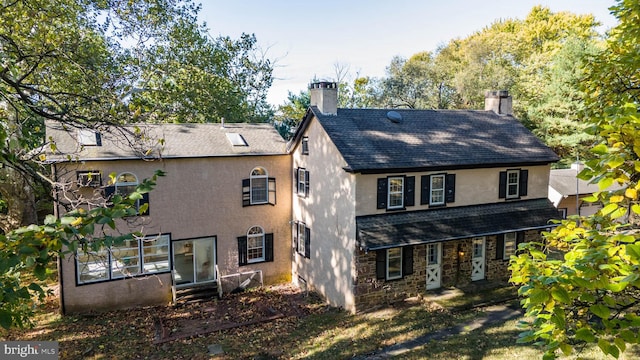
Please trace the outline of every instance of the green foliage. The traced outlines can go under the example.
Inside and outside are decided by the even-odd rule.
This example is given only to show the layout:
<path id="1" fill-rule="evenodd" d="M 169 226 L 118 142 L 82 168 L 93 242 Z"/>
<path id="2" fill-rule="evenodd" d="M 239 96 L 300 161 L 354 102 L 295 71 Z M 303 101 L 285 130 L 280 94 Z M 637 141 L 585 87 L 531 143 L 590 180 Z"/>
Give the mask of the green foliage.
<path id="1" fill-rule="evenodd" d="M 600 140 L 591 150 L 593 156 L 579 176 L 598 184 L 600 191 L 583 200 L 603 203 L 603 208 L 592 216 L 565 220 L 549 233 L 545 233 L 546 244 L 528 244 L 521 247 L 522 253 L 511 259 L 512 281 L 521 286 L 519 292 L 523 296 L 522 305 L 534 320 L 524 325 L 530 330 L 521 334 L 521 341 L 537 343 L 546 346 L 545 358 L 554 358 L 560 351 L 567 355 L 575 348 L 587 343 L 597 344 L 601 351 L 616 358 L 626 349 L 627 345 L 640 343 L 640 244 L 640 206 L 638 194 L 640 187 L 640 115 L 637 90 L 626 81 L 634 82 L 640 60 L 627 56 L 637 48 L 640 32 L 626 30 L 637 25 L 640 9 L 635 1 L 621 0 L 614 9 L 620 20 L 620 26 L 613 30 L 607 43 L 609 47 L 594 59 L 584 88 L 593 91 L 601 91 L 600 95 L 587 100 L 588 112 L 592 117 L 588 133 Z M 562 252 L 562 259 L 550 259 L 539 249 L 554 249 Z M 619 86 L 625 83 L 630 87 L 622 90 Z M 603 93 L 606 88 L 614 93 Z M 615 190 L 608 190 L 613 185 Z"/>
<path id="2" fill-rule="evenodd" d="M 112 207 L 99 207 L 88 210 L 81 207 L 58 218 L 51 215 L 47 217 L 43 225 L 31 225 L 14 230 L 5 235 L 0 235 L 0 308 L 0 326 L 5 328 L 30 326 L 35 304 L 47 295 L 42 285 L 49 274 L 49 263 L 60 257 L 74 256 L 77 249 L 90 249 L 96 251 L 103 247 L 120 244 L 125 240 L 142 235 L 138 233 L 120 234 L 114 231 L 118 220 L 137 215 L 136 200 L 154 188 L 158 177 L 165 174 L 158 170 L 151 179 L 146 179 L 127 197 L 116 195 L 111 199 Z M 34 274 L 35 280 L 24 283 L 24 274 Z"/>
<path id="3" fill-rule="evenodd" d="M 291 138 L 296 127 L 302 120 L 306 112 L 310 105 L 310 94 L 308 90 L 304 90 L 299 92 L 297 95 L 291 92 L 288 93 L 287 100 L 285 103 L 278 106 L 274 119 L 274 125 L 282 137 L 287 140 Z"/>

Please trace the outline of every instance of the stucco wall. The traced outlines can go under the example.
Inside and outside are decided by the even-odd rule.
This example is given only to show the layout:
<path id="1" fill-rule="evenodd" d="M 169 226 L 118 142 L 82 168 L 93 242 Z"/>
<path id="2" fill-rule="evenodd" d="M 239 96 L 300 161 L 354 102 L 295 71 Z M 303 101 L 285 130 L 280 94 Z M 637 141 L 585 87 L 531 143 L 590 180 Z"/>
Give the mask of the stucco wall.
<path id="1" fill-rule="evenodd" d="M 107 185 L 108 173 L 133 172 L 140 181 L 153 175 L 155 170 L 160 169 L 166 172 L 166 176 L 159 178 L 155 189 L 149 195 L 149 216 L 137 217 L 130 230 L 140 230 L 146 234 L 169 233 L 172 241 L 195 238 L 217 236 L 216 254 L 221 276 L 262 269 L 265 284 L 291 280 L 291 234 L 289 222 L 291 215 L 291 158 L 286 155 L 181 159 L 165 159 L 161 161 L 144 161 L 140 160 L 91 162 L 67 165 L 57 165 L 58 174 L 75 179 L 75 170 L 100 170 L 103 175 L 103 185 Z M 74 262 L 64 261 L 62 267 L 64 306 L 75 311 L 104 307 L 114 307 L 166 302 L 170 297 L 170 275 L 155 276 L 144 280 L 139 278 L 108 281 L 95 284 L 76 286 Z M 254 226 L 261 226 L 266 233 L 274 233 L 274 261 L 240 266 L 238 262 L 238 246 L 237 237 L 246 235 L 248 229 Z M 249 178 L 251 170 L 259 166 L 265 168 L 270 177 L 276 178 L 276 205 L 242 206 L 242 179 Z M 127 227 L 122 221 L 119 225 L 125 232 Z"/>
<path id="2" fill-rule="evenodd" d="M 456 174 L 455 195 L 455 202 L 447 203 L 447 207 L 458 206 L 463 206 L 501 202 L 506 200 L 498 198 L 499 182 L 499 173 L 512 168 L 488 168 L 486 169 L 475 169 L 446 171 L 446 174 Z M 356 216 L 385 213 L 386 209 L 377 209 L 377 179 L 392 176 L 402 175 L 415 176 L 415 206 L 407 207 L 409 211 L 428 209 L 429 205 L 420 205 L 420 179 L 422 175 L 441 174 L 445 171 L 436 172 L 394 173 L 357 175 L 357 203 Z M 547 198 L 550 165 L 519 167 L 519 169 L 528 170 L 528 187 L 527 195 L 522 197 L 523 200 L 528 199 Z"/>
<path id="3" fill-rule="evenodd" d="M 293 154 L 293 168 L 303 167 L 309 170 L 309 197 L 305 198 L 293 194 L 293 220 L 302 221 L 311 229 L 310 259 L 294 252 L 293 281 L 299 283 L 299 276 L 310 289 L 314 289 L 323 295 L 330 304 L 350 309 L 354 308 L 353 281 L 355 274 L 353 255 L 355 244 L 355 177 L 342 169 L 346 164 L 334 145 L 324 131 L 319 123 L 314 119 L 310 124 L 304 135 L 308 137 L 309 155 L 301 155 L 301 145 L 296 148 Z"/>

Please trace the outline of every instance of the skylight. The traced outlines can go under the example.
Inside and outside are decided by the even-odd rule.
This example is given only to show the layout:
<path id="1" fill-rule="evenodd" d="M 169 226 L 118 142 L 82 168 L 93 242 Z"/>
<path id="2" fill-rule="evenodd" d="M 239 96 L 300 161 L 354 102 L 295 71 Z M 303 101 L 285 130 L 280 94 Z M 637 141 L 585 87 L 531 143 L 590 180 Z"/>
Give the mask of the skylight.
<path id="1" fill-rule="evenodd" d="M 91 129 L 78 129 L 78 133 L 77 140 L 79 144 L 85 146 L 101 146 L 101 139 L 99 133 Z"/>
<path id="2" fill-rule="evenodd" d="M 226 136 L 233 146 L 248 146 L 247 142 L 245 140 L 242 136 L 241 134 L 235 133 L 226 133 Z"/>

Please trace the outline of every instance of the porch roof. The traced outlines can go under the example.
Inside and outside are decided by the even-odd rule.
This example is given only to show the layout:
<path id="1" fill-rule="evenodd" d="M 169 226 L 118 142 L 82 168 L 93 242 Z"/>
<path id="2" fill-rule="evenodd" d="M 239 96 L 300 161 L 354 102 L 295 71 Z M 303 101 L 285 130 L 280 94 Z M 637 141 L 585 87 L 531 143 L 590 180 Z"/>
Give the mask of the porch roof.
<path id="1" fill-rule="evenodd" d="M 361 216 L 356 217 L 357 237 L 361 250 L 373 250 L 394 247 L 412 245 L 490 235 L 516 231 L 547 228 L 553 226 L 548 220 L 560 218 L 557 210 L 547 198 L 541 199 L 478 205 L 461 207 L 453 207 L 418 211 Z"/>

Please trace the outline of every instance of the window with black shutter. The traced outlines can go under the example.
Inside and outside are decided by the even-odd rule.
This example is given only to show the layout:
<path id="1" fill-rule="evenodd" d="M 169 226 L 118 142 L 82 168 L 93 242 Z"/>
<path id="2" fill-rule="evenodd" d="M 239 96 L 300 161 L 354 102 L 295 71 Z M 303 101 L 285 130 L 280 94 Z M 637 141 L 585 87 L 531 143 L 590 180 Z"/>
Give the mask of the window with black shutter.
<path id="1" fill-rule="evenodd" d="M 414 253 L 412 245 L 407 247 L 395 248 L 376 251 L 376 278 L 382 280 L 395 280 L 400 279 L 408 275 L 413 274 L 414 270 Z"/>
<path id="2" fill-rule="evenodd" d="M 392 176 L 384 178 L 377 178 L 377 198 L 376 207 L 377 209 L 398 210 L 402 210 L 409 206 L 415 206 L 415 176 Z"/>
<path id="3" fill-rule="evenodd" d="M 242 180 L 242 207 L 265 204 L 276 205 L 276 179 L 268 176 L 267 170 L 261 167 L 257 167 L 252 170 L 249 178 Z"/>
<path id="4" fill-rule="evenodd" d="M 420 205 L 441 206 L 450 203 L 455 202 L 455 174 L 435 174 L 431 175 L 425 175 L 421 176 L 421 192 Z"/>
<path id="5" fill-rule="evenodd" d="M 296 252 L 306 258 L 310 258 L 310 228 L 308 228 L 304 222 L 296 221 L 295 224 L 296 227 L 294 236 Z"/>
<path id="6" fill-rule="evenodd" d="M 499 172 L 499 198 L 510 199 L 517 199 L 523 196 L 526 196 L 528 191 L 528 170 L 510 169 L 510 170 Z"/>

